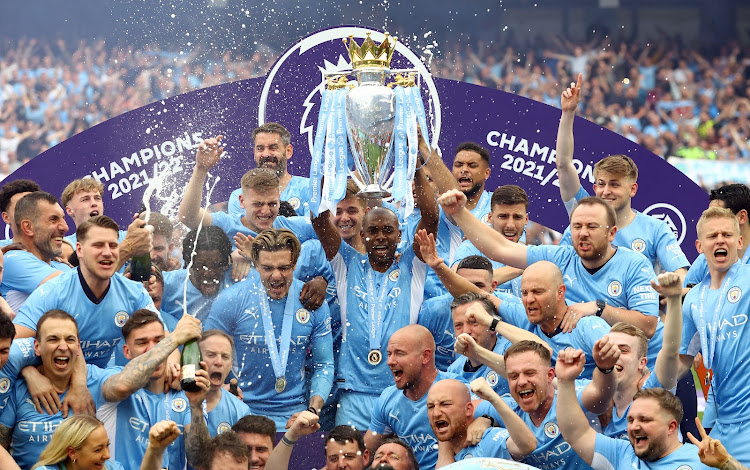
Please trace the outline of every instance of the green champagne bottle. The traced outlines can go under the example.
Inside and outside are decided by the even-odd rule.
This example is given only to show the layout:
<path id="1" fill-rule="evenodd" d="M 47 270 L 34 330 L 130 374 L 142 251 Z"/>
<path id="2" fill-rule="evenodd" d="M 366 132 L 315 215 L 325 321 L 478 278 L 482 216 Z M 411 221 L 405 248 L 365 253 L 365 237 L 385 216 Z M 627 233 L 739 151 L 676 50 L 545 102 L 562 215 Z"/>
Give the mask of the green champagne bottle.
<path id="1" fill-rule="evenodd" d="M 189 340 L 183 347 L 180 360 L 181 370 L 180 382 L 182 390 L 189 392 L 198 392 L 200 389 L 197 384 L 195 375 L 196 371 L 201 369 L 200 363 L 202 359 L 202 355 L 197 340 Z"/>

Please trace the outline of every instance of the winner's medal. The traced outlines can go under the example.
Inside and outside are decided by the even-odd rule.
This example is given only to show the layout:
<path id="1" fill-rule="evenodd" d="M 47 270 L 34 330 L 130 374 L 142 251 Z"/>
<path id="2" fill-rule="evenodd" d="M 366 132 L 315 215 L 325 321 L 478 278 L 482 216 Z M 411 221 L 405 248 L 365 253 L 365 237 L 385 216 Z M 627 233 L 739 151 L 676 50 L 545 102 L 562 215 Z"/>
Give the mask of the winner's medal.
<path id="1" fill-rule="evenodd" d="M 285 377 L 280 377 L 276 379 L 275 385 L 275 389 L 277 393 L 281 393 L 285 390 L 287 383 Z"/>
<path id="2" fill-rule="evenodd" d="M 376 349 L 369 351 L 368 358 L 368 362 L 373 366 L 377 365 L 381 362 L 382 358 L 382 354 L 380 350 Z"/>

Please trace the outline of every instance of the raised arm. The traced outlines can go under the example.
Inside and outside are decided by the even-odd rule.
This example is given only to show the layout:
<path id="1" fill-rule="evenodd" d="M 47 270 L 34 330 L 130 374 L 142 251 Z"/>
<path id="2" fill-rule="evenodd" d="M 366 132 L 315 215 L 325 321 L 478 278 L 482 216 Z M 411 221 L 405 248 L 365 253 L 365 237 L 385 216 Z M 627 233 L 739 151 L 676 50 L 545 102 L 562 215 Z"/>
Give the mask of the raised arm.
<path id="1" fill-rule="evenodd" d="M 659 319 L 656 316 L 648 315 L 636 310 L 631 310 L 607 304 L 602 312 L 601 317 L 610 325 L 620 322 L 628 323 L 636 326 L 643 330 L 646 336 L 650 339 L 655 334 Z M 569 311 L 575 315 L 566 315 L 561 327 L 564 332 L 569 332 L 573 330 L 578 321 L 585 316 L 595 315 L 598 309 L 595 300 L 590 302 L 576 303 L 569 306 Z"/>
<path id="2" fill-rule="evenodd" d="M 153 349 L 133 359 L 125 366 L 121 372 L 108 378 L 102 386 L 103 397 L 110 402 L 118 402 L 123 400 L 139 389 L 146 385 L 151 376 L 158 366 L 164 362 L 175 349 L 192 339 L 197 339 L 201 337 L 201 325 L 198 319 L 189 315 L 183 315 L 172 333 L 159 342 Z"/>
<path id="3" fill-rule="evenodd" d="M 558 382 L 557 399 L 557 419 L 560 430 L 564 438 L 573 448 L 576 452 L 588 465 L 592 465 L 596 441 L 596 431 L 590 427 L 589 423 L 579 403 L 576 395 L 575 380 L 583 370 L 585 363 L 585 357 L 582 351 L 569 348 L 559 352 L 555 369 Z"/>
<path id="4" fill-rule="evenodd" d="M 191 417 L 191 423 L 185 426 L 185 451 L 188 463 L 193 467 L 198 468 L 200 465 L 201 455 L 207 442 L 211 439 L 203 413 L 203 404 L 207 393 L 210 387 L 207 370 L 207 364 L 201 360 L 201 364 L 202 369 L 196 371 L 196 384 L 200 389 L 195 392 L 190 392 L 184 391 L 190 405 Z"/>
<path id="5" fill-rule="evenodd" d="M 620 355 L 620 351 L 617 345 L 606 335 L 594 343 L 593 352 L 593 357 L 597 368 L 593 371 L 592 382 L 587 385 L 582 393 L 581 400 L 584 407 L 589 411 L 596 414 L 601 414 L 606 412 L 613 398 L 616 387 L 616 377 L 613 373 L 615 365 Z"/>
<path id="6" fill-rule="evenodd" d="M 303 437 L 311 434 L 319 429 L 318 416 L 310 411 L 302 411 L 286 432 L 279 443 L 273 450 L 268 459 L 265 465 L 266 470 L 288 470 L 290 458 L 294 446 L 299 439 Z"/>
<path id="7" fill-rule="evenodd" d="M 571 83 L 570 87 L 563 91 L 561 98 L 561 105 L 562 113 L 558 129 L 556 145 L 556 163 L 559 180 L 560 192 L 563 203 L 572 200 L 578 191 L 581 185 L 578 174 L 573 164 L 574 142 L 573 126 L 576 110 L 580 100 L 582 81 L 582 75 L 579 73 L 576 84 Z"/>
<path id="8" fill-rule="evenodd" d="M 431 149 L 428 143 L 425 141 L 420 128 L 419 137 L 419 148 L 420 156 L 437 187 L 440 194 L 452 189 L 458 189 L 458 185 L 456 179 L 449 168 L 445 164 L 437 148 Z"/>
<path id="9" fill-rule="evenodd" d="M 468 238 L 480 252 L 492 259 L 517 268 L 525 269 L 527 265 L 527 246 L 512 242 L 478 219 L 465 208 L 466 197 L 461 191 L 451 190 L 440 196 L 438 201 L 446 214 L 452 216 Z"/>
<path id="10" fill-rule="evenodd" d="M 493 406 L 500 416 L 510 436 L 507 442 L 508 450 L 511 455 L 515 460 L 519 460 L 534 451 L 537 445 L 537 441 L 533 433 L 523 421 L 505 402 L 491 387 L 483 376 L 472 381 L 470 385 L 472 392 L 482 399 L 487 401 Z"/>
<path id="11" fill-rule="evenodd" d="M 149 431 L 149 441 L 139 470 L 159 470 L 163 468 L 163 456 L 166 448 L 180 436 L 181 432 L 175 422 L 164 420 L 156 423 Z"/>
<path id="12" fill-rule="evenodd" d="M 662 273 L 657 278 L 656 282 L 652 281 L 652 286 L 658 293 L 666 298 L 666 316 L 664 320 L 663 339 L 662 348 L 658 353 L 654 369 L 657 379 L 664 388 L 669 390 L 675 387 L 679 378 L 689 370 L 690 363 L 684 365 L 679 353 L 680 349 L 683 323 L 682 318 L 682 282 L 680 276 L 675 273 Z"/>
<path id="13" fill-rule="evenodd" d="M 416 206 L 420 209 L 421 217 L 416 229 L 418 231 L 423 230 L 436 236 L 438 228 L 439 212 L 435 196 L 427 180 L 424 170 L 420 169 L 415 172 L 414 178 L 416 198 Z M 416 255 L 422 260 L 417 240 L 415 239 L 412 245 Z"/>
<path id="14" fill-rule="evenodd" d="M 330 261 L 335 257 L 339 250 L 342 240 L 338 231 L 331 221 L 329 211 L 325 211 L 310 220 L 317 237 L 320 241 L 326 255 L 326 258 Z"/>
<path id="15" fill-rule="evenodd" d="M 208 171 L 217 164 L 223 151 L 221 145 L 222 135 L 216 136 L 218 137 L 206 139 L 198 145 L 198 149 L 196 153 L 196 164 L 181 201 L 178 213 L 179 220 L 191 229 L 196 229 L 202 220 L 204 225 L 212 225 L 212 219 L 210 214 L 201 207 L 203 186 L 207 177 Z"/>
<path id="16" fill-rule="evenodd" d="M 444 260 L 438 256 L 436 247 L 435 236 L 423 229 L 416 232 L 414 242 L 415 248 L 415 252 L 420 254 L 420 258 L 436 273 L 441 282 L 451 295 L 455 297 L 470 292 L 486 294 L 468 280 L 459 275 L 445 264 Z"/>

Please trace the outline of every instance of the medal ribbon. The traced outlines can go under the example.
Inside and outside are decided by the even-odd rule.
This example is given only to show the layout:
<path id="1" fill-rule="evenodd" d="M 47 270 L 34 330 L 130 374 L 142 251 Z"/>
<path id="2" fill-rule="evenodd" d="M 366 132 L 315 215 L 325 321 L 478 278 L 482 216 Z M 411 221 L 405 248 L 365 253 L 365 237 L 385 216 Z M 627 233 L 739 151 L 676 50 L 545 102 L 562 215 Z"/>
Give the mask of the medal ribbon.
<path id="1" fill-rule="evenodd" d="M 319 113 L 313 149 L 312 162 L 310 172 L 310 198 L 309 205 L 310 209 L 314 215 L 319 215 L 319 207 L 321 200 L 321 177 L 323 173 L 323 163 L 322 159 L 329 118 L 332 108 L 333 92 L 327 89 L 323 86 L 321 101 L 321 107 Z"/>
<path id="2" fill-rule="evenodd" d="M 367 270 L 368 308 L 370 340 L 370 350 L 381 350 L 382 325 L 382 321 L 384 313 L 387 295 L 389 292 L 389 275 L 397 264 L 395 263 L 383 274 L 380 286 L 376 294 L 373 272 L 372 268 Z"/>
<path id="3" fill-rule="evenodd" d="M 265 292 L 260 295 L 261 298 L 262 316 L 265 337 L 275 377 L 278 379 L 285 376 L 290 346 L 291 334 L 293 319 L 293 311 L 294 300 L 292 295 L 287 294 L 284 311 L 280 343 L 279 348 L 277 345 L 271 310 L 268 300 L 268 296 Z"/>
<path id="4" fill-rule="evenodd" d="M 718 300 L 710 320 L 710 328 L 709 321 L 706 317 L 706 302 L 710 285 L 710 274 L 707 274 L 700 285 L 698 308 L 698 323 L 697 328 L 700 336 L 704 365 L 707 369 L 711 369 L 715 351 L 716 339 L 716 334 L 718 330 L 718 321 L 727 292 L 732 283 L 734 277 L 739 263 L 735 263 L 729 270 L 724 278 Z"/>

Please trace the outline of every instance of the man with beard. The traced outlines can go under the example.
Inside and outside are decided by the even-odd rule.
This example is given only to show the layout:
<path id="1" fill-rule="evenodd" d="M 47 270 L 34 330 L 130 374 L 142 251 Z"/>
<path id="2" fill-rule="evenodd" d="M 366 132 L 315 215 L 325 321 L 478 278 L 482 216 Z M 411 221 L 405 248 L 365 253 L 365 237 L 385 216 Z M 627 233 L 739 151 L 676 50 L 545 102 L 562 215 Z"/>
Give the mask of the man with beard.
<path id="1" fill-rule="evenodd" d="M 593 354 L 594 344 L 609 332 L 610 327 L 605 321 L 595 316 L 582 318 L 576 328 L 569 332 L 562 331 L 561 325 L 568 309 L 566 302 L 566 289 L 560 269 L 554 264 L 548 261 L 539 261 L 526 268 L 522 277 L 521 286 L 523 309 L 514 304 L 507 302 L 500 303 L 499 313 L 505 321 L 518 327 L 527 329 L 546 342 L 551 347 L 552 361 L 556 361 L 557 353 L 567 347 L 572 347 L 585 351 L 586 363 L 582 377 L 590 380 L 596 366 Z M 494 317 L 484 310 L 477 310 L 469 317 L 470 321 L 475 321 L 491 331 L 497 329 L 493 325 Z"/>
<path id="2" fill-rule="evenodd" d="M 304 284 L 293 276 L 300 251 L 300 243 L 291 231 L 270 229 L 260 233 L 252 242 L 252 255 L 260 280 L 249 280 L 224 289 L 214 303 L 205 325 L 207 329 L 215 328 L 230 334 L 235 341 L 240 385 L 245 400 L 252 412 L 273 419 L 278 428 L 284 428 L 293 414 L 308 408 L 319 412 L 330 392 L 334 374 L 330 316 L 327 304 L 323 303 L 318 309 L 311 311 L 303 307 L 299 297 Z M 308 391 L 304 379 L 305 359 L 309 348 L 312 353 L 314 370 Z"/>
<path id="3" fill-rule="evenodd" d="M 288 172 L 288 162 L 291 158 L 294 149 L 291 143 L 291 133 L 281 124 L 269 122 L 253 130 L 252 136 L 253 144 L 253 158 L 258 168 L 268 168 L 274 171 L 279 179 L 280 200 L 288 201 L 300 216 L 305 215 L 310 211 L 305 203 L 310 200 L 309 191 L 309 178 L 292 175 Z M 241 200 L 242 188 L 237 188 L 230 196 L 228 208 L 228 214 L 240 214 L 244 213 Z"/>
<path id="4" fill-rule="evenodd" d="M 223 389 L 223 385 L 232 368 L 234 349 L 234 342 L 232 337 L 222 331 L 213 329 L 204 331 L 199 344 L 203 360 L 201 366 L 207 373 L 210 385 L 205 389 L 199 382 L 200 392 L 185 392 L 190 406 L 190 420 L 184 423 L 185 427 L 185 451 L 189 462 L 194 468 L 199 466 L 202 451 L 208 440 L 215 436 L 231 429 L 233 425 L 243 417 L 251 413 L 249 407 L 235 396 Z"/>
<path id="5" fill-rule="evenodd" d="M 0 214 L 4 223 L 9 226 L 14 237 L 19 231 L 14 216 L 16 203 L 29 192 L 41 191 L 41 187 L 36 182 L 26 179 L 20 179 L 4 184 L 0 190 Z M 14 238 L 0 240 L 0 246 L 6 246 L 14 243 Z"/>
<path id="6" fill-rule="evenodd" d="M 499 375 L 497 371 L 483 363 L 481 359 L 472 353 L 479 347 L 494 353 L 499 360 L 493 367 L 505 371 L 501 355 L 513 344 L 524 339 L 543 343 L 542 339 L 536 335 L 499 319 L 493 303 L 480 293 L 468 293 L 457 297 L 450 305 L 456 336 L 456 350 L 463 354 L 448 368 L 448 372 L 454 373 L 468 382 L 484 377 L 498 395 L 504 395 L 509 393 L 508 383 L 504 373 Z M 481 324 L 476 318 L 484 318 L 489 315 L 492 319 L 489 325 Z M 478 399 L 477 396 L 472 395 L 472 399 Z M 494 328 L 489 328 L 494 322 Z"/>
<path id="7" fill-rule="evenodd" d="M 507 428 L 493 427 L 486 429 L 479 443 L 466 447 L 468 428 L 473 421 L 475 407 L 469 392 L 464 383 L 449 378 L 434 384 L 428 393 L 427 402 L 427 413 L 434 434 L 439 442 L 439 456 L 436 468 L 468 458 L 491 457 L 512 460 L 520 460 L 536 448 L 536 439 L 531 431 L 525 424 L 493 390 L 483 377 L 471 382 L 472 392 L 491 400 Z"/>
<path id="8" fill-rule="evenodd" d="M 183 255 L 186 267 L 175 271 L 163 272 L 164 290 L 161 308 L 166 325 L 169 328 L 181 318 L 185 311 L 204 322 L 217 295 L 225 288 L 235 283 L 231 275 L 231 244 L 225 233 L 219 227 L 207 226 L 198 230 L 191 230 L 183 240 Z"/>
<path id="9" fill-rule="evenodd" d="M 612 207 L 615 211 L 617 232 L 614 239 L 614 245 L 628 248 L 645 255 L 653 265 L 657 263 L 667 271 L 676 272 L 684 279 L 689 264 L 673 232 L 665 222 L 632 209 L 632 197 L 636 196 L 638 169 L 633 160 L 624 155 L 611 155 L 597 162 L 594 167 L 594 193 Z M 568 212 L 571 214 L 577 202 L 590 195 L 583 187 L 573 163 L 574 146 L 573 141 L 573 126 L 576 109 L 580 100 L 582 77 L 579 73 L 578 82 L 563 92 L 561 98 L 562 114 L 558 130 L 556 152 L 556 162 L 559 178 L 560 195 Z M 563 236 L 560 245 L 571 244 L 571 233 L 569 228 Z"/>
<path id="10" fill-rule="evenodd" d="M 63 274 L 45 283 L 31 294 L 19 311 L 14 321 L 18 338 L 35 336 L 37 322 L 45 312 L 54 309 L 74 312 L 80 329 L 81 348 L 87 363 L 105 367 L 122 338 L 121 330 L 132 312 L 144 308 L 155 312 L 156 308 L 142 284 L 130 280 L 116 272 L 119 253 L 118 225 L 107 216 L 100 215 L 84 221 L 77 229 L 77 243 L 76 252 L 80 261 L 78 268 Z"/>
<path id="11" fill-rule="evenodd" d="M 611 244 L 617 231 L 615 211 L 611 206 L 599 198 L 593 197 L 581 199 L 571 214 L 573 246 L 527 246 L 511 242 L 481 222 L 463 207 L 466 199 L 462 192 L 453 190 L 441 196 L 440 202 L 445 212 L 453 216 L 475 245 L 489 257 L 521 269 L 543 260 L 552 262 L 562 270 L 566 300 L 572 302 L 559 327 L 564 332 L 571 332 L 581 318 L 594 315 L 602 318 L 610 325 L 623 321 L 640 327 L 649 338 L 649 369 L 653 370 L 657 353 L 661 349 L 663 326 L 658 317 L 658 296 L 649 283 L 656 277 L 650 262 L 641 254 L 625 249 L 619 249 Z"/>
<path id="12" fill-rule="evenodd" d="M 63 211 L 54 196 L 46 192 L 36 191 L 23 196 L 16 205 L 14 217 L 17 222 L 18 231 L 13 239 L 26 249 L 9 251 L 5 256 L 4 269 L 0 291 L 13 311 L 17 312 L 32 292 L 40 285 L 70 270 L 68 265 L 54 260 L 62 254 L 63 237 L 68 230 Z"/>
<path id="13" fill-rule="evenodd" d="M 576 399 L 575 380 L 583 368 L 583 356 L 581 352 L 570 349 L 560 352 L 555 369 L 558 380 L 558 421 L 561 434 L 585 463 L 597 469 L 629 469 L 633 468 L 666 469 L 684 468 L 701 469 L 710 468 L 700 462 L 697 446 L 690 444 L 681 444 L 679 438 L 679 424 L 682 419 L 682 404 L 671 392 L 658 388 L 643 389 L 637 392 L 629 409 L 627 430 L 629 442 L 608 437 L 593 430 Z"/>
<path id="14" fill-rule="evenodd" d="M 402 327 L 416 322 L 423 297 L 426 268 L 414 242 L 395 258 L 401 235 L 398 217 L 391 210 L 375 206 L 364 215 L 362 235 L 367 253 L 363 254 L 342 241 L 341 235 L 329 218 L 328 210 L 313 219 L 313 227 L 334 270 L 343 328 L 342 343 L 336 380 L 341 394 L 335 424 L 349 424 L 360 430 L 367 429 L 374 402 L 390 382 L 387 366 L 383 360 L 383 350 L 392 334 Z M 419 226 L 434 234 L 437 228 L 438 212 L 434 197 L 426 190 L 427 184 L 423 171 L 419 170 L 415 174 L 417 200 L 422 216 Z"/>
<path id="15" fill-rule="evenodd" d="M 488 215 L 488 222 L 493 229 L 515 243 L 519 243 L 525 232 L 525 228 L 529 221 L 528 212 L 529 201 L 526 192 L 517 185 L 505 185 L 499 187 L 492 193 L 491 202 L 491 210 Z M 481 255 L 480 251 L 474 246 L 470 240 L 464 240 L 456 251 L 452 266 L 454 270 L 462 260 L 471 255 Z M 516 278 L 498 285 L 495 290 L 520 297 L 520 279 Z M 503 263 L 492 261 L 493 270 L 504 267 Z M 521 275 L 521 270 L 516 272 Z"/>
<path id="16" fill-rule="evenodd" d="M 61 196 L 61 201 L 66 213 L 73 221 L 76 228 L 89 219 L 103 214 L 103 204 L 102 197 L 105 185 L 92 178 L 82 178 L 70 182 L 66 187 Z M 146 220 L 136 218 L 128 227 L 127 231 L 118 230 L 119 258 L 117 266 L 118 270 L 134 255 L 147 253 L 151 248 L 151 233 L 145 228 Z M 67 260 L 76 249 L 77 235 L 76 232 L 64 238 L 71 245 L 72 250 L 68 251 L 67 245 L 63 246 L 63 258 Z"/>
<path id="17" fill-rule="evenodd" d="M 444 379 L 459 377 L 450 373 L 438 371 L 435 366 L 434 357 L 435 346 L 432 336 L 428 330 L 420 325 L 408 325 L 395 332 L 390 338 L 387 349 L 387 364 L 390 369 L 395 383 L 384 390 L 373 406 L 369 428 L 364 438 L 368 449 L 372 451 L 380 446 L 382 439 L 391 433 L 408 444 L 414 452 L 420 468 L 430 469 L 435 467 L 438 455 L 435 447 L 437 443 L 430 427 L 426 404 L 428 392 L 433 385 Z M 469 384 L 463 384 L 468 389 Z"/>
<path id="18" fill-rule="evenodd" d="M 424 139 L 420 138 L 420 153 L 425 167 L 429 172 L 439 195 L 451 189 L 457 189 L 463 192 L 467 200 L 466 207 L 473 215 L 485 221 L 490 213 L 491 195 L 485 188 L 485 183 L 491 172 L 489 151 L 480 145 L 472 142 L 461 143 L 456 149 L 452 169 L 448 169 L 444 162 L 438 149 L 431 149 Z M 439 256 L 444 259 L 449 266 L 454 265 L 457 250 L 464 237 L 462 230 L 450 216 L 441 211 L 436 238 Z M 447 293 L 434 273 L 428 272 L 424 298 L 429 298 Z"/>
<path id="19" fill-rule="evenodd" d="M 536 436 L 537 448 L 522 461 L 537 468 L 554 468 L 570 470 L 586 468 L 585 464 L 565 442 L 559 431 L 560 416 L 563 406 L 559 401 L 553 381 L 555 377 L 555 371 L 551 366 L 551 357 L 548 349 L 539 343 L 527 341 L 521 341 L 511 346 L 505 353 L 504 358 L 513 402 L 508 403 Z M 614 382 L 611 372 L 619 356 L 619 351 L 615 345 L 605 337 L 597 343 L 595 354 L 598 369 L 593 381 L 573 379 L 574 398 L 580 406 L 592 414 L 600 414 L 606 410 L 612 397 Z M 482 402 L 477 407 L 476 415 L 488 414 L 496 421 L 502 422 L 502 418 L 488 402 Z M 579 375 L 582 369 L 577 371 Z M 581 359 L 583 364 L 583 353 Z"/>

